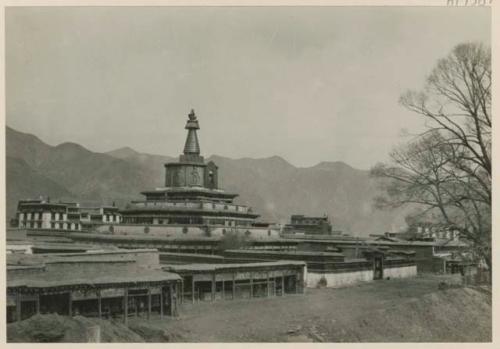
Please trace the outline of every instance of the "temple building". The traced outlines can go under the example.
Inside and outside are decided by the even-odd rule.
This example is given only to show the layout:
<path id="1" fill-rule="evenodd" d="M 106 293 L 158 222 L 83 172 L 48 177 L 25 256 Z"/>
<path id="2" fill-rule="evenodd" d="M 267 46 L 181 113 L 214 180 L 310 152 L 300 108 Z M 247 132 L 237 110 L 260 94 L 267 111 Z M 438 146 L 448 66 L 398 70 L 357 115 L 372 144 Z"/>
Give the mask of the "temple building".
<path id="1" fill-rule="evenodd" d="M 250 207 L 233 203 L 233 201 L 238 195 L 234 193 L 229 193 L 221 189 L 218 182 L 218 166 L 212 161 L 206 162 L 200 154 L 200 147 L 197 132 L 200 128 L 197 117 L 192 109 L 185 127 L 188 131 L 183 153 L 179 158 L 179 162 L 165 163 L 165 186 L 142 192 L 144 200 L 131 202 L 121 213 L 123 218 L 120 229 L 127 225 L 139 225 L 150 231 L 161 226 L 180 227 L 185 234 L 191 225 L 209 231 L 218 228 L 224 233 L 229 230 L 250 229 L 259 215 L 253 212 Z"/>
<path id="2" fill-rule="evenodd" d="M 300 215 L 291 215 L 291 223 L 284 226 L 284 232 L 287 233 L 318 234 L 320 235 L 329 234 L 333 233 L 331 222 L 326 214 L 321 217 L 315 217 Z M 339 234 L 339 231 L 335 231 L 335 234 Z"/>
<path id="3" fill-rule="evenodd" d="M 46 200 L 41 199 L 37 200 L 23 200 L 19 201 L 14 225 L 19 228 L 45 230 L 59 230 L 75 231 L 82 230 L 80 209 L 78 203 L 51 203 L 49 199 Z"/>
<path id="4" fill-rule="evenodd" d="M 121 220 L 118 207 L 112 206 L 86 207 L 81 207 L 79 203 L 73 202 L 50 202 L 50 198 L 44 199 L 36 199 L 20 200 L 18 203 L 16 218 L 11 221 L 11 226 L 23 229 L 34 230 L 67 231 L 79 231 L 89 229 L 100 225 L 112 223 L 119 223 Z"/>

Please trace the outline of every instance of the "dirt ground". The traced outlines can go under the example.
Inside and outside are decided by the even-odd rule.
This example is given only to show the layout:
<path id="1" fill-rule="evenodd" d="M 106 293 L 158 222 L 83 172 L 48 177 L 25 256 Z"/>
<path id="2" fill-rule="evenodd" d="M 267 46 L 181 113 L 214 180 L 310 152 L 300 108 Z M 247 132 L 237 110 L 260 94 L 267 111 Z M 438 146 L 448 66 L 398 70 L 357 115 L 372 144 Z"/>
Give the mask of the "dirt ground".
<path id="1" fill-rule="evenodd" d="M 383 341 L 402 342 L 478 342 L 491 341 L 491 288 L 459 288 L 460 279 L 452 276 L 424 275 L 409 279 L 382 280 L 339 289 L 307 289 L 306 294 L 264 299 L 225 301 L 182 305 L 178 319 L 156 320 L 149 321 L 151 326 L 171 333 L 171 341 L 194 342 L 379 342 Z M 439 287 L 442 282 L 458 286 Z"/>

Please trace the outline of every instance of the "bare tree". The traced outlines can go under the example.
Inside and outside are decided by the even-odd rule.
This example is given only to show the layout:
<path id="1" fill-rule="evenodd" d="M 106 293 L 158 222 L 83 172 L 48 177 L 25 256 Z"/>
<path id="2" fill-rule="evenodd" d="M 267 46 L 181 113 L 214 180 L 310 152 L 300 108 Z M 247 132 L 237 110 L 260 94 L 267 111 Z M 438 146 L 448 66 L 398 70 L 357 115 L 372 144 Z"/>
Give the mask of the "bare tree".
<path id="1" fill-rule="evenodd" d="M 426 131 L 410 142 L 393 150 L 390 155 L 393 164 L 379 164 L 372 169 L 372 175 L 384 179 L 383 184 L 386 196 L 377 198 L 377 206 L 397 206 L 410 203 L 425 207 L 424 213 L 438 213 L 441 221 L 456 228 L 473 243 L 476 250 L 484 259 L 491 269 L 491 59 L 490 50 L 479 44 L 469 43 L 457 45 L 446 58 L 440 60 L 428 78 L 424 89 L 419 92 L 409 91 L 400 98 L 400 103 L 408 109 L 420 115 L 425 119 Z"/>

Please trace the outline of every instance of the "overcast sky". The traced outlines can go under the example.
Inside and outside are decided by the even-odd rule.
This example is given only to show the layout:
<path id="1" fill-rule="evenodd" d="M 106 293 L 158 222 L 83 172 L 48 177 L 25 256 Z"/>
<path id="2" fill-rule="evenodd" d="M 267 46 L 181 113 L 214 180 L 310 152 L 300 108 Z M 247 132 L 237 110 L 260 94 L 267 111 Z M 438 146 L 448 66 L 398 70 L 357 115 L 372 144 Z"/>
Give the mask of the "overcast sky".
<path id="1" fill-rule="evenodd" d="M 129 146 L 141 152 L 177 156 L 182 150 L 185 138 L 184 124 L 191 107 L 195 109 L 200 121 L 199 139 L 203 155 L 216 154 L 233 158 L 281 156 L 296 166 L 312 166 L 321 161 L 344 161 L 352 166 L 367 169 L 378 161 L 385 161 L 392 146 L 400 142 L 402 129 L 415 130 L 421 127 L 421 120 L 398 105 L 398 96 L 408 88 L 420 88 L 438 59 L 445 56 L 458 43 L 469 41 L 490 42 L 490 10 L 486 8 L 460 7 L 426 8 L 407 7 L 227 8 L 222 7 L 202 8 L 145 7 L 141 8 L 47 8 L 8 8 L 6 12 L 7 124 L 17 130 L 35 134 L 51 145 L 72 141 L 98 152 Z"/>

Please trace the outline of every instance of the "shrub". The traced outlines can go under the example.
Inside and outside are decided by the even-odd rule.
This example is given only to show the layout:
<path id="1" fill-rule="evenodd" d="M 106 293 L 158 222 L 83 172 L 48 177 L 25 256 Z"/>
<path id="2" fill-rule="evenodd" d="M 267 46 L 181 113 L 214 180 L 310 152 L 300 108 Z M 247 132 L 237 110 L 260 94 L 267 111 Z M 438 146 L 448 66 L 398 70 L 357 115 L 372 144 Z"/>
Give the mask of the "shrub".
<path id="1" fill-rule="evenodd" d="M 326 287 L 328 283 L 327 282 L 326 278 L 323 275 L 323 278 L 322 276 L 318 282 L 316 287 L 319 288 Z"/>

